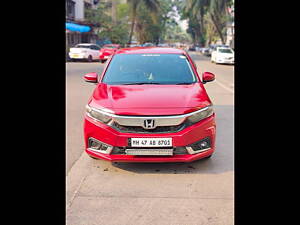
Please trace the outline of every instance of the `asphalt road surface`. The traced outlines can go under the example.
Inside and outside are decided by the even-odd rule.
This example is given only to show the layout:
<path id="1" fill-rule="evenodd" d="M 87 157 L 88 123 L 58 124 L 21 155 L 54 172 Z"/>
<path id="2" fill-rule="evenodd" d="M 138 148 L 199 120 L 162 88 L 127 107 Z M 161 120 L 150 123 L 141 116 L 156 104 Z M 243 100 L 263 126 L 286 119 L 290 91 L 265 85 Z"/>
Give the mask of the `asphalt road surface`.
<path id="1" fill-rule="evenodd" d="M 198 53 L 190 52 L 197 66 L 198 71 L 201 75 L 204 71 L 213 72 L 216 76 L 216 80 L 204 85 L 213 103 L 216 114 L 217 133 L 216 142 L 216 150 L 212 158 L 197 161 L 190 163 L 168 163 L 164 164 L 130 163 L 112 163 L 105 161 L 92 159 L 84 153 L 83 128 L 83 117 L 86 103 L 96 85 L 84 82 L 82 76 L 89 72 L 101 72 L 104 65 L 98 62 L 92 63 L 66 63 L 67 73 L 66 77 L 67 85 L 67 144 L 66 148 L 67 166 L 67 225 L 74 225 L 149 225 L 208 225 L 233 225 L 234 217 L 234 109 L 234 66 L 212 64 L 208 58 Z"/>

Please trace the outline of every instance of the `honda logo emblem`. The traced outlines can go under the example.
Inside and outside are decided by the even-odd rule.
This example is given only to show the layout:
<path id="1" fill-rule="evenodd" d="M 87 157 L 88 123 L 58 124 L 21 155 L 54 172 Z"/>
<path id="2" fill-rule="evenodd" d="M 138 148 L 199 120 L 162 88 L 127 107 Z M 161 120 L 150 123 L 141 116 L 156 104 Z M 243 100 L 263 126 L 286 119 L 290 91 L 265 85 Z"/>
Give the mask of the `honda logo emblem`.
<path id="1" fill-rule="evenodd" d="M 154 129 L 155 127 L 155 121 L 152 119 L 146 119 L 148 120 L 144 120 L 144 128 L 147 129 Z"/>

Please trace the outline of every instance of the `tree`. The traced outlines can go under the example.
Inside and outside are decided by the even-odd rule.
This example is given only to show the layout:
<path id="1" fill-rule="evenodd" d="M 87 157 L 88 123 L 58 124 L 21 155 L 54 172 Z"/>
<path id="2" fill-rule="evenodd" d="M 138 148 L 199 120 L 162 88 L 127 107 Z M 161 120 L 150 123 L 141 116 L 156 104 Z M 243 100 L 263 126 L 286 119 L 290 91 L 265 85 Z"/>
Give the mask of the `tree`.
<path id="1" fill-rule="evenodd" d="M 152 18 L 154 18 L 156 13 L 158 13 L 159 9 L 159 5 L 160 5 L 158 0 L 130 0 L 126 1 L 128 2 L 131 13 L 131 26 L 129 35 L 129 39 L 128 44 L 130 44 L 131 43 L 135 25 L 137 14 L 137 10 L 139 5 L 143 2 L 148 10 L 150 11 Z"/>
<path id="2" fill-rule="evenodd" d="M 205 43 L 205 38 L 206 40 L 205 33 L 205 28 L 204 17 L 207 12 L 210 1 L 208 0 L 186 0 L 185 4 L 183 6 L 183 14 L 182 14 L 184 18 L 189 18 L 190 29 L 194 29 L 191 27 L 198 29 L 194 31 L 196 40 L 194 40 L 194 42 L 198 42 L 202 47 Z"/>
<path id="3" fill-rule="evenodd" d="M 210 17 L 222 42 L 222 44 L 225 44 L 226 40 L 225 39 L 225 32 L 226 24 L 229 19 L 229 16 L 227 10 L 228 5 L 233 1 L 229 0 L 211 0 L 209 11 Z"/>
<path id="4" fill-rule="evenodd" d="M 225 38 L 225 32 L 226 24 L 229 19 L 229 16 L 227 11 L 227 7 L 232 4 L 232 0 L 186 0 L 185 2 L 177 0 L 179 1 L 182 7 L 182 18 L 189 18 L 190 27 L 195 27 L 195 23 L 199 23 L 199 27 L 195 29 L 199 29 L 200 36 L 196 35 L 197 32 L 191 33 L 193 38 L 196 38 L 195 42 L 199 41 L 203 44 L 205 40 L 212 38 L 212 32 L 216 32 L 224 45 L 226 41 Z M 214 29 L 210 26 L 213 25 Z M 209 29 L 209 35 L 207 29 Z M 210 36 L 208 39 L 208 35 Z"/>
<path id="5" fill-rule="evenodd" d="M 102 41 L 109 40 L 114 43 L 118 43 L 123 45 L 127 43 L 128 37 L 128 20 L 127 16 L 129 12 L 127 4 L 120 4 L 116 1 L 115 4 L 110 4 L 106 2 L 99 2 L 97 9 L 87 9 L 86 14 L 86 20 L 90 22 L 101 24 L 97 34 Z"/>
<path id="6" fill-rule="evenodd" d="M 164 42 L 170 32 L 173 34 L 175 29 L 178 25 L 175 20 L 177 13 L 172 0 L 160 0 L 159 5 L 159 10 L 151 17 L 147 16 L 151 13 L 150 11 L 143 2 L 140 3 L 137 10 L 137 14 L 136 18 L 135 27 L 137 40 L 141 43 L 150 42 L 158 44 L 159 43 Z"/>

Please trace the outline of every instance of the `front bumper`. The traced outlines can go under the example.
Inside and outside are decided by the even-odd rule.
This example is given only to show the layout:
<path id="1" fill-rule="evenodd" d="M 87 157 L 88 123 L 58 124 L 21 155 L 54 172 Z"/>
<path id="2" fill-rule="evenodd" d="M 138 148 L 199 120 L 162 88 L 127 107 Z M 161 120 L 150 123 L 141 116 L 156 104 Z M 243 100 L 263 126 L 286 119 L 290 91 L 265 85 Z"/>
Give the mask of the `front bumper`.
<path id="1" fill-rule="evenodd" d="M 153 134 L 137 133 L 122 133 L 85 115 L 84 126 L 85 149 L 86 153 L 94 157 L 117 162 L 189 162 L 210 156 L 215 151 L 215 135 L 216 131 L 215 118 L 215 113 L 213 115 L 201 121 L 178 132 L 172 133 L 157 133 Z M 209 137 L 211 141 L 211 145 L 209 149 L 200 153 L 190 154 L 183 154 L 167 156 L 147 156 L 125 155 L 107 154 L 94 151 L 88 148 L 88 140 L 90 137 L 94 138 L 102 142 L 115 147 L 124 148 L 128 147 L 128 138 L 172 138 L 174 148 L 179 147 L 185 147 L 202 139 Z"/>
<path id="2" fill-rule="evenodd" d="M 216 63 L 218 63 L 223 64 L 221 63 L 226 64 L 234 64 L 234 60 L 230 59 L 232 60 L 224 59 L 216 59 Z"/>
<path id="3" fill-rule="evenodd" d="M 69 53 L 69 57 L 72 59 L 87 59 L 87 55 L 84 53 Z"/>

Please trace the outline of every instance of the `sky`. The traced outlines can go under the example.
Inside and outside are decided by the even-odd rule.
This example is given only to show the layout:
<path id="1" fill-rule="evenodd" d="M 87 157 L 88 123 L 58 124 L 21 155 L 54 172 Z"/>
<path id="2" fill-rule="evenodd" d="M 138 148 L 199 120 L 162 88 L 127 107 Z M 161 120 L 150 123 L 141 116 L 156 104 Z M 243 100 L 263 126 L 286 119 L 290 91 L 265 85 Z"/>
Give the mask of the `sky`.
<path id="1" fill-rule="evenodd" d="M 179 20 L 178 23 L 181 28 L 185 31 L 187 30 L 188 26 L 188 21 L 186 20 Z"/>
<path id="2" fill-rule="evenodd" d="M 173 9 L 175 10 L 175 15 L 174 17 L 176 21 L 183 30 L 184 30 L 185 32 L 188 27 L 188 21 L 186 20 L 180 20 L 180 16 L 176 7 L 175 5 Z"/>

